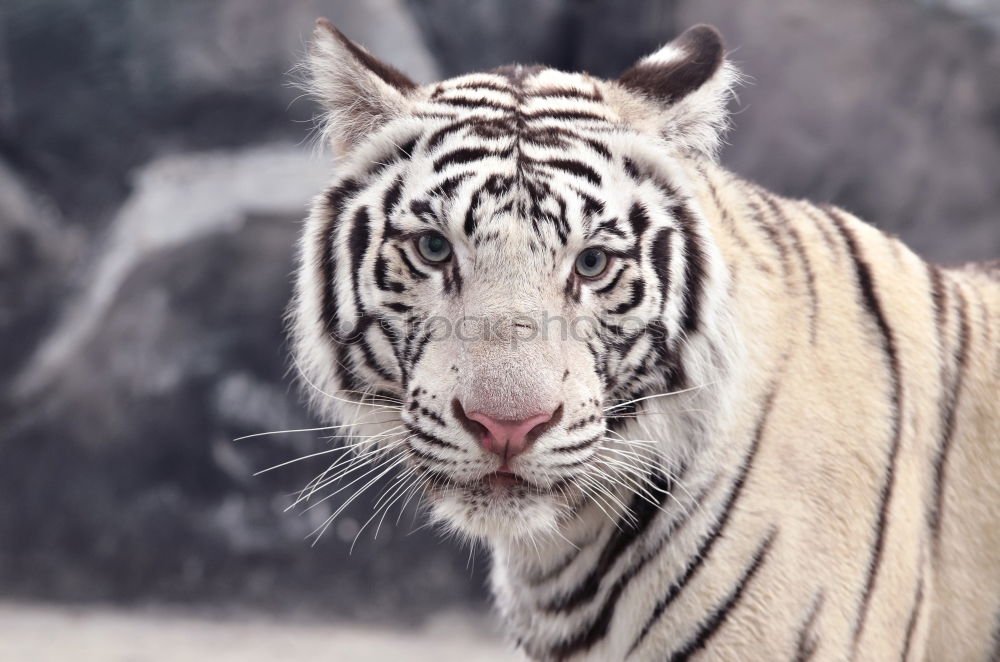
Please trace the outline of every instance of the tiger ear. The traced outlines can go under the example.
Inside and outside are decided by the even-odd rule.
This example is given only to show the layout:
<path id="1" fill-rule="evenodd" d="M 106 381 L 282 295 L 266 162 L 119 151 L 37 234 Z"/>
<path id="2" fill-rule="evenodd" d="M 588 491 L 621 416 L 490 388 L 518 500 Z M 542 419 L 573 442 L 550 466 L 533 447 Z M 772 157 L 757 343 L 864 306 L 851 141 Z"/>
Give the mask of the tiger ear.
<path id="1" fill-rule="evenodd" d="M 347 151 L 364 137 L 405 112 L 407 105 L 407 95 L 417 88 L 416 84 L 395 68 L 377 59 L 367 51 L 347 38 L 328 20 L 322 18 L 317 20 L 308 56 L 308 64 L 311 90 L 324 107 L 323 130 L 337 151 Z"/>
<path id="2" fill-rule="evenodd" d="M 737 70 L 725 59 L 725 50 L 721 36 L 713 26 L 697 25 L 687 30 L 671 42 L 639 61 L 620 76 L 617 82 L 628 91 L 641 97 L 655 108 L 654 116 L 640 118 L 645 123 L 651 123 L 653 128 L 670 143 L 677 145 L 684 150 L 700 152 L 711 157 L 715 156 L 729 121 L 727 105 L 733 94 L 732 89 L 739 77 Z"/>

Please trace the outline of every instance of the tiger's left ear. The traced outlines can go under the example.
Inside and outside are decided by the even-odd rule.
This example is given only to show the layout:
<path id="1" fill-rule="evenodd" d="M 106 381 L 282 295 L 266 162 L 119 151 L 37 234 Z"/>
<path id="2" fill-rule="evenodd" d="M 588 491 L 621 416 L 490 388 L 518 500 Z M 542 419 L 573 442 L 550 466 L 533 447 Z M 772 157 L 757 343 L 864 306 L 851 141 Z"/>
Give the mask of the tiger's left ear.
<path id="1" fill-rule="evenodd" d="M 654 53 L 640 60 L 620 76 L 617 82 L 629 92 L 646 102 L 638 108 L 624 108 L 626 117 L 662 136 L 669 144 L 678 146 L 681 150 L 698 152 L 714 158 L 729 123 L 727 105 L 733 94 L 732 89 L 739 78 L 738 71 L 725 59 L 725 50 L 721 36 L 713 26 L 696 25 Z"/>
<path id="2" fill-rule="evenodd" d="M 417 85 L 395 68 L 383 62 L 349 39 L 326 19 L 318 19 L 313 35 L 308 60 L 311 90 L 325 108 L 324 131 L 338 153 L 348 151 L 366 137 L 391 120 L 404 114 L 408 106 L 408 95 L 417 89 Z"/>

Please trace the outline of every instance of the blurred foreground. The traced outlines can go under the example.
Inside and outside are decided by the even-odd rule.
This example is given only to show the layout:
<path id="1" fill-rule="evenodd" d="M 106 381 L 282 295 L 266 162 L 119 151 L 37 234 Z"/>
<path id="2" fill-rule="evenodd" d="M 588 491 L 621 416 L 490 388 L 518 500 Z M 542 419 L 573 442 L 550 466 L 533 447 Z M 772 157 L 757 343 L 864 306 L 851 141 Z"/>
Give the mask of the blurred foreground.
<path id="1" fill-rule="evenodd" d="M 296 660 L 426 662 L 499 662 L 519 659 L 483 623 L 453 614 L 440 614 L 419 629 L 333 625 L 256 617 L 206 616 L 163 610 L 78 609 L 61 607 L 0 603 L 0 660 L 43 662 L 202 662 L 272 662 L 276 660 Z"/>

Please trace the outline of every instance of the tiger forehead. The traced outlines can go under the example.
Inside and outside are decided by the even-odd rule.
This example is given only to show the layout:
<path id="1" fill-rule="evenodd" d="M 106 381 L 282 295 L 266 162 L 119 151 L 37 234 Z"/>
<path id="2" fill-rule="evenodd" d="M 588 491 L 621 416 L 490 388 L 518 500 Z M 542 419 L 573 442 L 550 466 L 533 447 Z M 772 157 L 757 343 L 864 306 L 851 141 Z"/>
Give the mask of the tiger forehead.
<path id="1" fill-rule="evenodd" d="M 483 242 L 488 230 L 499 231 L 514 220 L 532 226 L 535 239 L 550 235 L 564 245 L 576 225 L 585 233 L 604 211 L 604 184 L 611 172 L 619 169 L 610 147 L 609 134 L 621 132 L 622 122 L 611 106 L 605 102 L 600 81 L 583 74 L 572 74 L 535 66 L 512 65 L 489 72 L 465 75 L 427 87 L 411 113 L 424 121 L 418 133 L 402 147 L 404 159 L 415 150 L 423 156 L 418 171 L 426 185 L 409 206 L 419 218 L 436 219 L 441 226 L 446 215 L 459 220 L 465 235 Z"/>
<path id="2" fill-rule="evenodd" d="M 606 103 L 598 81 L 585 74 L 569 73 L 536 66 L 511 65 L 484 73 L 469 74 L 441 82 L 431 88 L 424 103 L 417 108 L 416 114 L 434 118 L 465 119 L 475 116 L 498 121 L 498 127 L 514 133 L 538 128 L 539 124 L 572 123 L 578 128 L 606 130 L 620 123 L 620 119 L 611 107 Z"/>
<path id="3" fill-rule="evenodd" d="M 512 111 L 542 102 L 552 102 L 561 98 L 603 104 L 604 100 L 598 81 L 583 73 L 568 73 L 539 66 L 509 65 L 488 72 L 468 74 L 440 82 L 434 86 L 430 95 L 430 100 L 445 103 L 450 99 L 459 99 L 456 105 L 461 106 L 461 94 L 486 99 L 494 97 L 507 103 L 497 103 L 502 110 Z"/>

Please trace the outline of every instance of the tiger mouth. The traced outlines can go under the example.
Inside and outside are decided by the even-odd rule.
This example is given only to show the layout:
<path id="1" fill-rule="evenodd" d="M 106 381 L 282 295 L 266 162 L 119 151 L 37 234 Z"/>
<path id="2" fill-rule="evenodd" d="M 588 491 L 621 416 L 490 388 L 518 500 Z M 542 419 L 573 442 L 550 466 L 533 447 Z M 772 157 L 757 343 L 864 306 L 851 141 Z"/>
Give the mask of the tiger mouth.
<path id="1" fill-rule="evenodd" d="M 548 495 L 556 491 L 558 486 L 554 485 L 546 487 L 533 482 L 513 472 L 507 471 L 494 471 L 477 478 L 466 481 L 459 481 L 435 471 L 427 471 L 427 477 L 431 486 L 439 492 L 458 491 L 487 496 L 507 496 Z"/>
<path id="2" fill-rule="evenodd" d="M 479 479 L 478 483 L 489 487 L 493 489 L 506 489 L 518 487 L 538 487 L 513 472 L 499 470 L 486 475 Z"/>

